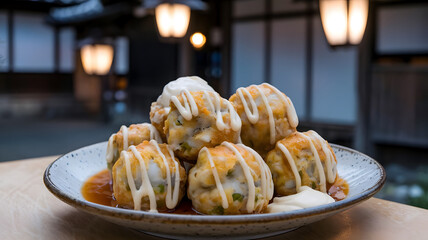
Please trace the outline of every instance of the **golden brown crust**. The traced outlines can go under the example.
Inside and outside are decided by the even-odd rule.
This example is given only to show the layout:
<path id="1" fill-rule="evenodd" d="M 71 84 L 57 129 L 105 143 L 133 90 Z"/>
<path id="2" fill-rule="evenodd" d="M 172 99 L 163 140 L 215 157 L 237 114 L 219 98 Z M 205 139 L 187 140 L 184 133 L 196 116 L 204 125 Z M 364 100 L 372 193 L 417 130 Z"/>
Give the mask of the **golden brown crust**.
<path id="1" fill-rule="evenodd" d="M 166 142 L 166 137 L 164 131 L 165 122 L 167 118 L 169 111 L 169 109 L 162 106 L 156 102 L 153 102 L 151 105 L 150 116 L 150 120 L 152 125 L 157 129 L 160 134 L 163 141 L 164 142 Z"/>
<path id="2" fill-rule="evenodd" d="M 277 142 L 284 145 L 290 153 L 296 166 L 300 176 L 302 186 L 308 186 L 320 191 L 320 177 L 316 165 L 314 156 L 311 150 L 309 140 L 300 135 L 301 133 L 296 132 Z M 283 196 L 297 193 L 296 192 L 295 181 L 295 177 L 287 158 L 277 145 L 267 154 L 266 161 L 272 173 L 276 193 Z M 327 177 L 326 160 L 327 159 L 326 154 L 322 149 L 322 144 L 318 141 L 312 141 L 317 151 L 320 158 L 325 176 Z M 328 144 L 328 148 L 333 155 L 333 159 L 332 163 L 335 168 L 337 161 L 332 149 Z M 306 131 L 305 136 L 311 136 Z"/>
<path id="3" fill-rule="evenodd" d="M 232 150 L 225 146 L 221 145 L 200 152 L 196 165 L 190 170 L 188 178 L 189 182 L 188 193 L 188 197 L 192 202 L 193 207 L 199 212 L 206 214 L 218 215 L 249 214 L 246 207 L 248 198 L 248 184 L 238 158 Z M 251 170 L 251 174 L 255 183 L 256 201 L 261 207 L 257 208 L 254 212 L 262 212 L 267 206 L 269 199 L 264 199 L 260 182 L 261 180 L 261 170 L 256 158 L 247 150 L 234 144 L 234 146 L 242 156 L 244 160 Z M 212 168 L 209 160 L 207 150 L 211 156 L 227 199 L 229 207 L 225 209 L 222 206 L 222 200 L 219 189 L 216 184 Z"/>
<path id="4" fill-rule="evenodd" d="M 155 167 L 159 168 L 160 176 L 158 176 L 153 179 L 149 177 L 155 193 L 158 210 L 165 210 L 166 206 L 165 202 L 167 190 L 167 185 L 166 176 L 167 178 L 166 167 L 164 161 L 153 144 L 145 140 L 144 142 L 136 146 L 137 151 L 139 152 L 145 163 L 147 171 L 151 171 L 156 172 L 155 169 L 149 169 Z M 113 179 L 113 192 L 116 200 L 119 206 L 134 209 L 134 203 L 131 192 L 129 187 L 124 157 L 122 155 L 113 167 L 112 173 Z M 175 182 L 173 177 L 176 171 L 174 162 L 178 162 L 180 177 L 179 201 L 184 196 L 187 177 L 185 170 L 180 164 L 177 158 L 173 159 L 169 154 L 166 144 L 159 144 L 159 148 L 164 155 L 168 163 L 171 175 L 171 183 Z M 141 169 L 139 161 L 129 148 L 128 153 L 133 179 L 136 184 L 137 190 L 141 182 Z M 150 210 L 150 203 L 149 199 L 146 195 L 141 202 L 141 210 Z"/>
<path id="5" fill-rule="evenodd" d="M 205 98 L 203 92 L 190 92 L 194 99 L 198 109 L 198 116 L 194 116 L 189 121 L 183 118 L 174 103 L 170 103 L 171 110 L 165 122 L 165 126 L 164 128 L 168 144 L 173 148 L 176 155 L 181 159 L 191 163 L 195 162 L 198 156 L 199 151 L 204 147 L 214 147 L 225 141 L 236 143 L 239 139 L 239 131 L 234 131 L 230 126 L 230 115 L 226 103 L 225 104 L 226 99 L 222 99 L 221 106 L 223 119 L 227 126 L 225 129 L 221 130 L 217 127 L 216 120 L 217 116 L 212 110 L 208 108 L 209 104 Z M 183 104 L 183 99 L 181 95 L 177 99 Z M 215 93 L 209 92 L 210 95 Z"/>
<path id="6" fill-rule="evenodd" d="M 296 127 L 291 127 L 287 115 L 287 107 L 284 102 L 280 99 L 272 89 L 264 85 L 257 85 L 264 93 L 267 96 L 269 105 L 272 110 L 275 127 L 275 142 L 272 144 L 270 140 L 270 127 L 268 111 L 257 88 L 253 85 L 246 88 L 249 92 L 252 98 L 258 103 L 257 107 L 259 114 L 259 120 L 254 124 L 251 123 L 246 115 L 243 103 L 237 93 L 233 94 L 229 99 L 235 108 L 242 120 L 241 139 L 243 143 L 257 151 L 262 157 L 266 156 L 267 152 L 274 148 L 276 140 L 277 141 L 296 131 Z M 244 94 L 247 104 L 249 100 L 245 94 Z"/>

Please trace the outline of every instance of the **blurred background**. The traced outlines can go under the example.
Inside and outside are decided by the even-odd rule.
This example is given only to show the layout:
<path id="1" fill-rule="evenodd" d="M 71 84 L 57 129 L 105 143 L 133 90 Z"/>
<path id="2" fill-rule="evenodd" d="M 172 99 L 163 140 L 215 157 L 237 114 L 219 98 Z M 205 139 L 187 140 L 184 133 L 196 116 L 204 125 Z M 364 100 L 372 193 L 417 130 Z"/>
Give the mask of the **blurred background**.
<path id="1" fill-rule="evenodd" d="M 157 99 L 165 84 L 181 76 L 197 75 L 203 78 L 224 97 L 228 98 L 238 87 L 268 82 L 276 86 L 292 99 L 300 120 L 299 131 L 313 129 L 330 142 L 355 148 L 378 160 L 386 168 L 388 175 L 387 183 L 377 197 L 428 208 L 428 27 L 428 1 L 404 0 L 248 0 L 221 1 L 179 0 L 174 1 L 142 0 L 10 0 L 0 2 L 0 161 L 6 161 L 61 154 L 86 145 L 104 141 L 122 125 L 149 121 L 150 104 Z"/>

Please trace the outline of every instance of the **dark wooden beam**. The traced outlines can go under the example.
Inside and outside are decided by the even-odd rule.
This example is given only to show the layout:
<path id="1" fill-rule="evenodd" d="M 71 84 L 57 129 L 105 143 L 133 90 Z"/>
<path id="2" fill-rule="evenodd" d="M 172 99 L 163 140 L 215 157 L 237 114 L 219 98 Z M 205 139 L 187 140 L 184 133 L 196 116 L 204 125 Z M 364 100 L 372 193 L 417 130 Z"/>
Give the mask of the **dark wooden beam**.
<path id="1" fill-rule="evenodd" d="M 305 68 L 306 72 L 305 79 L 305 105 L 306 121 L 312 121 L 312 91 L 313 81 L 312 77 L 313 59 L 313 19 L 312 14 L 308 12 L 305 18 L 306 19 L 306 23 L 305 56 Z M 312 4 L 308 3 L 306 8 L 310 9 Z"/>
<path id="2" fill-rule="evenodd" d="M 221 50 L 222 60 L 221 67 L 223 72 L 220 80 L 220 87 L 219 91 L 222 96 L 226 96 L 230 95 L 231 71 L 231 27 L 233 23 L 231 20 L 232 16 L 232 6 L 231 1 L 221 1 L 221 26 L 223 37 L 223 44 Z"/>
<path id="3" fill-rule="evenodd" d="M 8 13 L 8 54 L 9 68 L 9 72 L 12 72 L 13 70 L 14 61 L 13 50 L 14 46 L 13 29 L 14 24 L 13 17 L 13 10 L 9 10 Z"/>
<path id="4" fill-rule="evenodd" d="M 245 22 L 258 21 L 262 21 L 268 18 L 273 20 L 278 19 L 284 19 L 291 18 L 304 17 L 310 15 L 319 15 L 319 11 L 317 10 L 311 9 L 307 9 L 309 10 L 292 12 L 278 13 L 272 13 L 274 12 L 264 14 L 247 16 L 239 17 L 235 17 L 233 18 L 233 22 Z"/>
<path id="5" fill-rule="evenodd" d="M 271 81 L 271 71 L 270 73 L 271 65 L 271 54 L 272 46 L 271 48 L 272 42 L 271 43 L 272 33 L 271 27 L 272 23 L 271 19 L 272 5 L 272 0 L 265 0 L 265 13 L 266 13 L 264 21 L 265 26 L 264 43 L 264 73 L 264 81 L 268 83 L 272 82 Z"/>
<path id="6" fill-rule="evenodd" d="M 374 149 L 371 141 L 370 120 L 371 87 L 372 73 L 371 69 L 375 45 L 376 23 L 376 7 L 374 2 L 370 2 L 367 25 L 364 37 L 358 48 L 358 58 L 357 81 L 357 104 L 358 110 L 356 127 L 354 141 L 354 148 L 370 155 L 374 155 Z"/>
<path id="7" fill-rule="evenodd" d="M 0 94 L 8 94 L 41 93 L 71 93 L 73 90 L 73 83 L 72 74 L 66 74 L 38 73 L 0 73 L 0 78 L 3 84 L 0 85 Z"/>
<path id="8" fill-rule="evenodd" d="M 57 73 L 59 72 L 59 68 L 60 54 L 60 48 L 59 30 L 60 30 L 58 27 L 54 27 L 54 57 L 53 55 L 54 61 L 54 72 Z"/>

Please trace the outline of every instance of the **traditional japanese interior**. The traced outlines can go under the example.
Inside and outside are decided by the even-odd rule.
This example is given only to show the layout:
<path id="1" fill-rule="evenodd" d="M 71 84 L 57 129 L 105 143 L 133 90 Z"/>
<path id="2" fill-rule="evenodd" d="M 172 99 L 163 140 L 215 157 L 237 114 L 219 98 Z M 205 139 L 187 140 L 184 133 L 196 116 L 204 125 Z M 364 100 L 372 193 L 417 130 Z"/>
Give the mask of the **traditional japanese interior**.
<path id="1" fill-rule="evenodd" d="M 299 119 L 298 131 L 315 130 L 329 142 L 354 148 L 374 158 L 384 166 L 388 175 L 387 183 L 377 197 L 421 207 L 428 208 L 428 27 L 428 2 L 415 0 L 386 0 L 358 1 L 354 6 L 343 1 L 317 0 L 235 0 L 231 1 L 199 0 L 179 1 L 175 5 L 155 0 L 22 0 L 0 2 L 0 152 L 0 162 L 20 159 L 62 154 L 83 146 L 108 140 L 109 136 L 123 125 L 149 121 L 150 104 L 155 101 L 167 83 L 183 76 L 200 76 L 223 97 L 228 99 L 239 87 L 266 82 L 281 90 L 292 100 Z"/>

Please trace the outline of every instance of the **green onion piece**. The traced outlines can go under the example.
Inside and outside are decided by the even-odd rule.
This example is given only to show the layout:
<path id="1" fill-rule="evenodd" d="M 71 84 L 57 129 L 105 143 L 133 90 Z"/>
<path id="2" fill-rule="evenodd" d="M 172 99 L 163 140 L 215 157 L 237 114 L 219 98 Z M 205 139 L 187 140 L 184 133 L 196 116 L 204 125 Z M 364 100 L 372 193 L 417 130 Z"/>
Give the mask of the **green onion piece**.
<path id="1" fill-rule="evenodd" d="M 316 183 L 312 181 L 312 188 L 315 189 L 316 189 Z"/>
<path id="2" fill-rule="evenodd" d="M 163 184 L 159 184 L 161 185 L 158 185 L 159 191 L 159 193 L 163 193 L 165 189 L 165 186 Z"/>
<path id="3" fill-rule="evenodd" d="M 223 215 L 224 213 L 224 208 L 221 206 L 217 206 L 212 210 L 212 214 L 217 215 Z"/>
<path id="4" fill-rule="evenodd" d="M 242 202 L 244 197 L 242 194 L 238 193 L 233 193 L 232 195 L 233 201 L 237 201 Z"/>
<path id="5" fill-rule="evenodd" d="M 181 147 L 184 152 L 191 150 L 192 147 L 186 142 L 184 142 L 180 144 Z"/>

